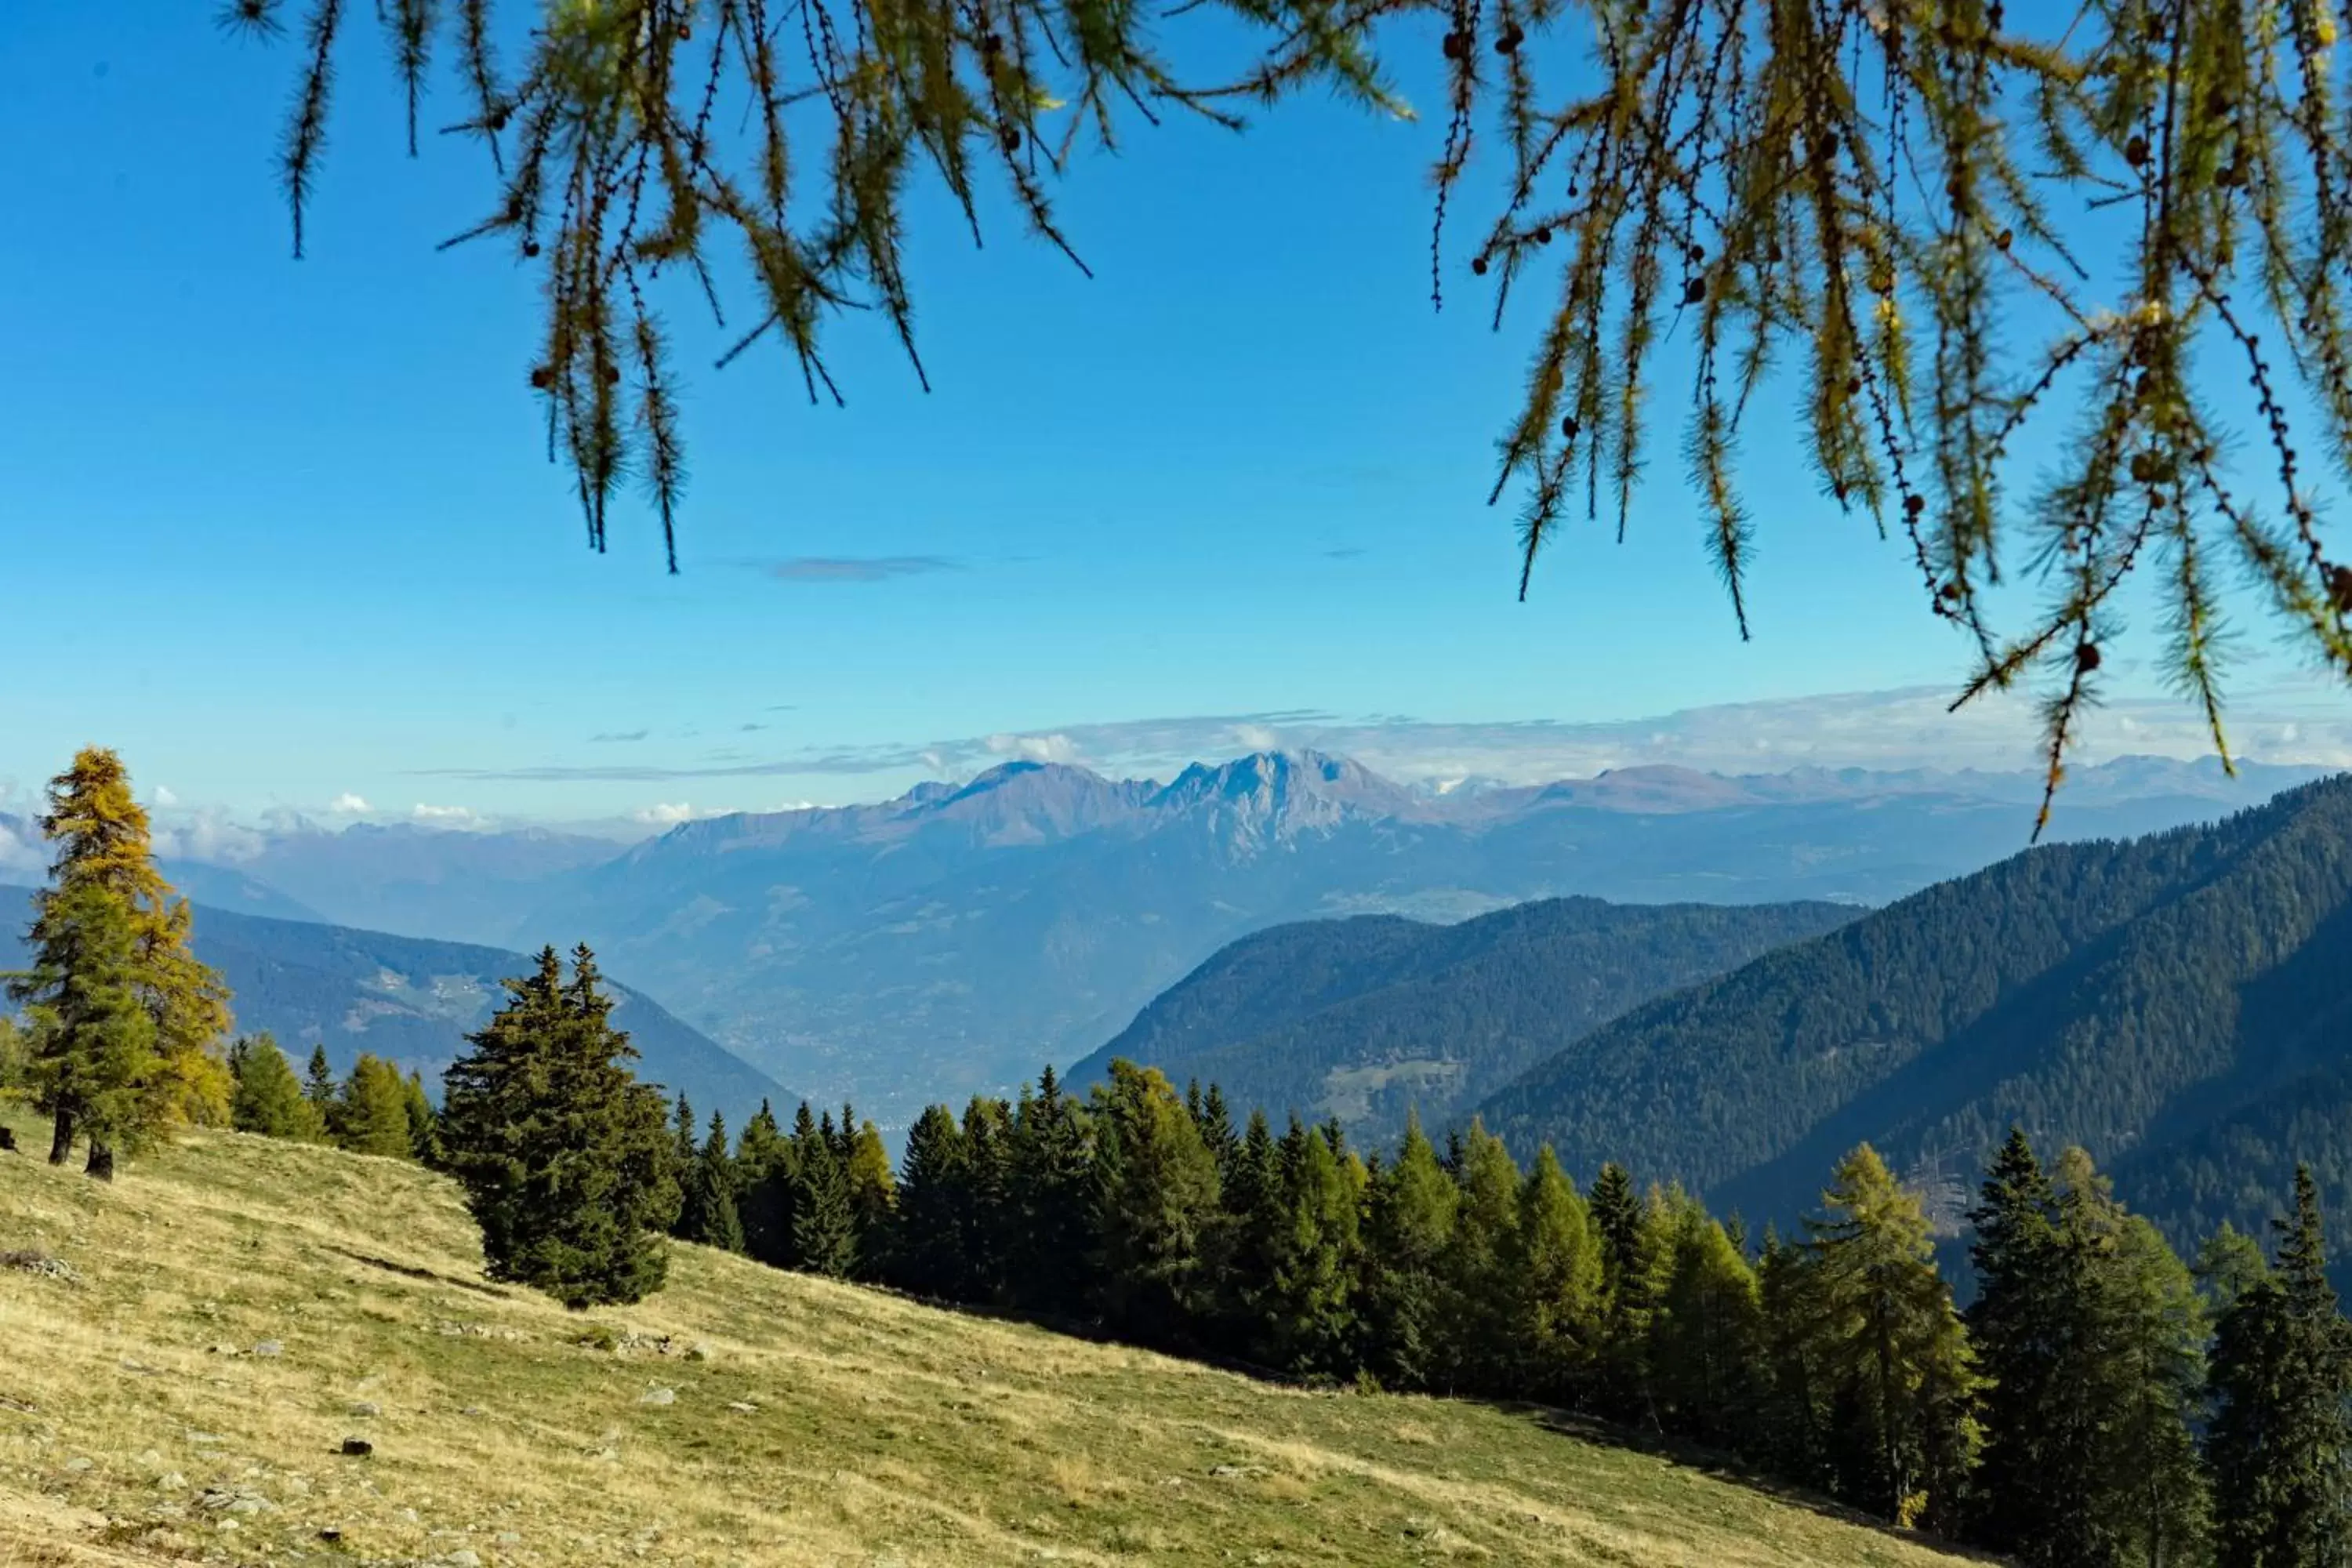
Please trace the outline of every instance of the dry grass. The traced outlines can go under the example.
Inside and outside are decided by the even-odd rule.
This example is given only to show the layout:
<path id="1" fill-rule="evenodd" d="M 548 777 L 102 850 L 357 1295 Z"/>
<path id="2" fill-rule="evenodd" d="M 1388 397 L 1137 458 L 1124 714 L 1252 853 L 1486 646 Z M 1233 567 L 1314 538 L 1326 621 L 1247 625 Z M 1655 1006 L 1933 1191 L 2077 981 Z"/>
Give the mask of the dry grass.
<path id="1" fill-rule="evenodd" d="M 242 1562 L 745 1563 L 909 1567 L 1008 1563 L 1487 1563 L 1927 1566 L 1954 1558 L 1643 1455 L 1558 1435 L 1532 1416 L 1434 1400 L 1276 1390 L 1188 1363 L 918 1306 L 889 1295 L 776 1273 L 703 1249 L 680 1249 L 668 1291 L 636 1310 L 582 1314 L 481 1281 L 473 1235 L 449 1185 L 404 1164 L 217 1134 L 138 1163 L 110 1190 L 24 1155 L 0 1157 L 0 1252 L 28 1248 L 63 1259 L 76 1278 L 0 1268 L 0 1568 L 208 1560 Z M 346 1435 L 373 1441 L 372 1458 L 341 1457 Z"/>

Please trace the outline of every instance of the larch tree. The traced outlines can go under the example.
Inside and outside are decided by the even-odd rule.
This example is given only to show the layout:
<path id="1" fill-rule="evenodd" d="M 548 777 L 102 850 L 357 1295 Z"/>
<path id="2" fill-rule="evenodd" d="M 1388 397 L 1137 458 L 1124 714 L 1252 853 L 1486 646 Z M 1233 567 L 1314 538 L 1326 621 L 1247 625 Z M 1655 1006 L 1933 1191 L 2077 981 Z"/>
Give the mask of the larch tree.
<path id="1" fill-rule="evenodd" d="M 1935 1268 L 1929 1227 L 1917 1196 L 1903 1187 L 1866 1142 L 1842 1160 L 1823 1197 L 1825 1216 L 1808 1222 L 1822 1347 L 1820 1368 L 1843 1416 L 1841 1475 L 1844 1495 L 1897 1522 L 1957 1523 L 1961 1485 L 1975 1457 L 1979 1431 L 1973 1405 L 1981 1383 L 1948 1287 Z"/>
<path id="2" fill-rule="evenodd" d="M 1522 1361 L 1521 1373 L 1536 1396 L 1564 1402 L 1591 1373 L 1601 1321 L 1602 1267 L 1588 1210 L 1548 1143 L 1541 1148 L 1522 1188 L 1507 1277 L 1513 1325 L 1510 1341 Z"/>
<path id="3" fill-rule="evenodd" d="M 637 1081 L 629 1065 L 637 1054 L 610 1021 L 611 1003 L 588 948 L 576 949 L 569 980 L 553 948 L 543 950 L 533 973 L 507 981 L 508 1003 L 468 1040 L 469 1049 L 446 1069 L 442 1129 L 446 1158 L 480 1228 L 490 1276 L 541 1289 L 570 1307 L 633 1302 L 661 1288 L 668 1256 L 661 1234 L 674 1221 L 679 1200 L 665 1107 L 657 1089 Z"/>
<path id="4" fill-rule="evenodd" d="M 408 1159 L 414 1155 L 414 1129 L 407 1087 L 394 1065 L 364 1051 L 358 1057 L 329 1113 L 329 1126 L 337 1145 L 351 1152 Z"/>
<path id="5" fill-rule="evenodd" d="M 91 746 L 49 784 L 41 830 L 55 848 L 48 886 L 38 894 L 27 944 L 35 952 L 31 971 L 9 983 L 8 994 L 29 1007 L 43 1069 L 40 1106 L 53 1116 L 52 1162 L 63 1163 L 78 1132 L 89 1136 L 89 1173 L 110 1180 L 117 1149 L 134 1153 L 175 1123 L 226 1121 L 233 1085 L 221 1048 L 231 1026 L 227 987 L 191 950 L 193 912 L 154 867 L 147 815 L 134 799 L 128 773 L 114 752 Z M 118 1005 L 125 994 L 147 1021 L 143 1029 L 128 1023 Z"/>
<path id="6" fill-rule="evenodd" d="M 1365 1223 L 1368 1275 L 1363 1296 L 1376 1352 L 1374 1371 L 1386 1383 L 1406 1388 L 1433 1387 L 1444 1374 L 1447 1262 L 1460 1205 L 1459 1191 L 1413 1114 L 1410 1117 L 1397 1152 L 1372 1178 Z"/>
<path id="7" fill-rule="evenodd" d="M 1866 518 L 1910 560 L 1925 609 L 1952 625 L 1974 670 L 1961 695 L 2038 683 L 2053 789 L 2138 584 L 2163 610 L 2163 659 L 2225 754 L 2223 576 L 2243 574 L 2263 616 L 2339 678 L 2352 673 L 2352 570 L 2322 534 L 2317 475 L 2352 455 L 2352 141 L 2342 133 L 2336 9 L 2323 0 L 2111 0 L 2047 8 L 1982 0 L 1570 1 L 1225 0 L 1229 46 L 1211 66 L 1162 41 L 1189 0 L 1094 9 L 1040 0 L 912 10 L 819 0 L 789 29 L 766 0 L 401 0 L 381 13 L 415 151 L 425 95 L 443 62 L 459 98 L 445 127 L 479 144 L 487 192 L 478 221 L 446 242 L 493 245 L 538 275 L 547 310 L 528 374 L 597 549 L 624 480 L 642 479 L 676 570 L 686 441 L 664 296 L 710 310 L 734 339 L 720 364 L 763 341 L 780 344 L 813 399 L 840 399 L 824 349 L 839 315 L 869 309 L 890 324 L 921 384 L 907 248 L 917 173 L 929 171 L 977 240 L 994 199 L 1076 263 L 1054 194 L 1081 148 L 1175 113 L 1224 127 L 1299 89 L 1328 89 L 1380 115 L 1416 117 L 1391 74 L 1408 57 L 1438 71 L 1431 300 L 1470 274 L 1502 326 L 1507 305 L 1535 290 L 1524 392 L 1504 426 L 1490 503 L 1515 498 L 1527 574 L 1562 525 L 1581 514 L 1626 529 L 1651 451 L 1664 345 L 1675 340 L 1685 478 L 1742 637 L 1759 517 L 1738 473 L 1742 440 L 1760 410 L 1809 458 L 1828 504 Z M 341 0 L 223 0 L 226 19 L 267 38 L 299 18 L 298 79 L 279 165 L 301 257 L 354 10 Z M 2016 611 L 2021 575 L 2042 592 Z"/>
<path id="8" fill-rule="evenodd" d="M 277 1138 L 312 1142 L 324 1141 L 327 1131 L 323 1118 L 303 1093 L 302 1085 L 273 1037 L 267 1033 L 238 1040 L 231 1048 L 229 1062 L 235 1083 L 230 1121 L 235 1130 Z"/>
<path id="9" fill-rule="evenodd" d="M 1212 1281 L 1203 1271 L 1203 1242 L 1214 1226 L 1220 1199 L 1214 1157 L 1177 1093 L 1159 1071 L 1119 1059 L 1111 1063 L 1109 1083 L 1097 1088 L 1091 1117 L 1097 1131 L 1097 1227 L 1102 1261 L 1105 1319 L 1114 1327 L 1150 1343 L 1175 1343 L 1209 1317 Z"/>

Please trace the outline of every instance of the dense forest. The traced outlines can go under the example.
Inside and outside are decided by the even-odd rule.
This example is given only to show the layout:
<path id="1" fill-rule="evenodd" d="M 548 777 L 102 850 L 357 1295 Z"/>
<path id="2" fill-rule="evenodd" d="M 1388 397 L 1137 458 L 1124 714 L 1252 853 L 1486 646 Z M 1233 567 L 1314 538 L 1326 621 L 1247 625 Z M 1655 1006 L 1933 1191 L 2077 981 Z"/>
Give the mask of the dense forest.
<path id="1" fill-rule="evenodd" d="M 1629 1008 L 1846 922 L 1861 910 L 1830 903 L 1622 905 L 1577 897 L 1525 903 L 1448 926 L 1377 915 L 1281 925 L 1228 945 L 1151 1004 L 1126 1031 L 1069 1073 L 1077 1089 L 1106 1079 L 1110 1060 L 1122 1058 L 1158 1068 L 1173 1079 L 1217 1080 L 1236 1100 L 1319 1118 L 1335 1114 L 1354 1136 L 1392 1140 L 1414 1108 L 1435 1125 Z"/>
<path id="2" fill-rule="evenodd" d="M 1822 1169 L 1865 1138 L 1909 1176 L 1969 1181 L 2014 1124 L 2043 1146 L 2114 1150 L 2120 1189 L 2183 1247 L 2223 1220 L 2255 1230 L 2275 1211 L 2295 1161 L 2310 1162 L 2331 1206 L 2352 1198 L 2352 1088 L 2337 1067 L 2352 991 L 2352 778 L 2304 786 L 2220 823 L 2129 841 L 2048 846 L 1926 891 L 1599 1027 L 1487 1100 L 1484 1118 L 1519 1148 L 1551 1142 L 1572 1169 L 1620 1158 L 1750 1215 L 1792 1215 L 1811 1201 Z"/>
<path id="3" fill-rule="evenodd" d="M 2338 1479 L 2352 1447 L 2352 1335 L 2327 1279 L 2321 1204 L 2306 1173 L 2295 1171 L 2273 1256 L 2225 1226 L 2187 1264 L 2075 1147 L 2046 1165 L 2023 1132 L 2009 1135 L 1970 1209 L 1977 1298 L 1964 1313 L 1937 1268 L 1927 1213 L 1866 1142 L 1834 1162 L 1813 1213 L 1787 1236 L 1720 1219 L 1679 1186 L 1647 1184 L 1609 1163 L 1581 1189 L 1546 1146 L 1525 1164 L 1476 1121 L 1436 1145 L 1412 1122 L 1392 1150 L 1360 1150 L 1338 1124 L 1237 1117 L 1218 1087 L 1177 1092 L 1159 1072 L 1121 1060 L 1082 1099 L 1046 1072 L 1020 1096 L 925 1111 L 895 1173 L 871 1123 L 801 1105 L 788 1130 L 765 1108 L 739 1134 L 677 1102 L 658 1203 L 676 1236 L 783 1267 L 881 1285 L 1295 1379 L 1561 1405 L 1701 1449 L 1873 1512 L 2057 1568 L 2149 1563 L 2315 1568 L 2352 1535 L 2352 1501 Z M 517 1204 L 555 1235 L 582 1224 L 580 1206 L 543 1204 L 527 1175 L 485 1187 L 460 1162 L 497 1271 L 578 1300 L 630 1300 L 659 1282 L 660 1260 L 637 1242 L 612 1280 L 534 1267 L 511 1234 Z M 551 952 L 535 1002 L 527 985 L 454 1074 L 446 1146 L 506 1149 L 502 1127 L 459 1107 L 457 1085 L 490 1070 L 545 1081 L 525 1059 L 575 1048 L 535 1044 L 529 1009 L 566 1005 Z M 623 1075 L 569 1108 L 531 1108 L 541 1123 L 595 1121 L 633 1094 Z M 641 1110 L 630 1146 L 651 1150 Z"/>

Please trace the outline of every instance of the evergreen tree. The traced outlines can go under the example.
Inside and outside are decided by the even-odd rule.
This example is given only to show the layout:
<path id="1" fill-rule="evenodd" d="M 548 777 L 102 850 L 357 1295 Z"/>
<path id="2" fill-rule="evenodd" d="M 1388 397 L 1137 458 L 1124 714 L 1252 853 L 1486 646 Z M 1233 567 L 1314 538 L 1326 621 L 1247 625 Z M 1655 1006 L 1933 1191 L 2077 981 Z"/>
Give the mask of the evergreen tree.
<path id="1" fill-rule="evenodd" d="M 38 1107 L 53 1117 L 52 1163 L 62 1163 L 78 1131 L 89 1136 L 89 1173 L 110 1179 L 117 1146 L 133 1153 L 178 1122 L 217 1123 L 227 1120 L 234 1086 L 220 1047 L 231 1026 L 226 986 L 191 952 L 193 913 L 153 865 L 147 816 L 135 801 L 126 770 L 111 751 L 87 747 L 49 784 L 42 833 L 56 848 L 49 886 L 37 894 L 27 944 L 33 951 L 32 968 L 7 985 L 8 995 L 29 1007 L 39 1044 Z M 131 1023 L 119 1005 L 123 993 L 148 1021 L 144 1030 Z"/>
<path id="2" fill-rule="evenodd" d="M 772 1267 L 790 1268 L 794 1266 L 790 1218 L 791 1151 L 768 1101 L 763 1099 L 760 1110 L 748 1121 L 740 1138 L 735 1156 L 738 1190 L 738 1208 L 749 1256 Z"/>
<path id="3" fill-rule="evenodd" d="M 1024 1101 L 1013 1126 L 1006 1164 L 1015 1220 L 1010 1266 L 1013 1299 L 1027 1310 L 1059 1318 L 1075 1318 L 1087 1311 L 1097 1295 L 1093 1268 L 1099 1243 L 1094 1227 L 1096 1168 L 1089 1128 L 1082 1105 L 1066 1092 L 1050 1064 L 1042 1070 L 1036 1094 Z"/>
<path id="4" fill-rule="evenodd" d="M 1011 1107 L 995 1096 L 975 1095 L 966 1105 L 961 1128 L 965 1163 L 967 1200 L 961 1214 L 964 1229 L 961 1246 L 966 1267 L 965 1288 L 969 1300 L 994 1304 L 1007 1300 L 1019 1217 L 1013 1206 Z"/>
<path id="5" fill-rule="evenodd" d="M 413 1131 L 406 1086 L 394 1067 L 372 1054 L 361 1053 L 330 1112 L 329 1128 L 337 1145 L 351 1152 L 408 1159 L 413 1152 Z"/>
<path id="6" fill-rule="evenodd" d="M 1220 1337 L 1231 1352 L 1271 1365 L 1282 1352 L 1273 1324 L 1274 1309 L 1265 1299 L 1288 1221 L 1279 1146 L 1263 1109 L 1254 1109 L 1224 1171 L 1221 1173 L 1219 1214 L 1208 1244 Z"/>
<path id="7" fill-rule="evenodd" d="M 846 1174 L 838 1153 L 829 1111 L 819 1124 L 804 1100 L 797 1112 L 791 1144 L 790 1210 L 796 1268 L 836 1279 L 847 1277 L 856 1265 L 856 1226 Z"/>
<path id="8" fill-rule="evenodd" d="M 2078 1318 L 2068 1299 L 2078 1289 L 2075 1265 L 2060 1246 L 2055 1192 L 2022 1131 L 2014 1128 L 1984 1177 L 1979 1203 L 1968 1215 L 1976 1231 L 1970 1252 L 1979 1288 L 1967 1319 L 1989 1386 L 1985 1394 L 1978 1537 L 2036 1563 L 2072 1563 L 2084 1545 L 2078 1537 L 2090 1489 L 2086 1447 L 2076 1424 L 2084 1415 L 2063 1403 L 2063 1367 Z"/>
<path id="9" fill-rule="evenodd" d="M 1263 1242 L 1265 1273 L 1257 1301 L 1264 1351 L 1274 1364 L 1290 1373 L 1338 1374 L 1349 1367 L 1355 1321 L 1349 1265 L 1356 1250 L 1358 1216 L 1354 1195 L 1340 1159 L 1323 1134 L 1308 1131 L 1295 1116 L 1276 1152 L 1275 1192 L 1265 1215 L 1271 1226 Z"/>
<path id="10" fill-rule="evenodd" d="M 1822 1340 L 1818 1274 L 1811 1252 L 1802 1246 L 1785 1244 L 1768 1225 L 1757 1268 L 1759 1303 L 1759 1412 L 1755 1428 L 1744 1448 L 1771 1464 L 1778 1473 L 1801 1484 L 1825 1489 L 1832 1484 L 1829 1435 L 1831 1393 Z"/>
<path id="11" fill-rule="evenodd" d="M 1622 1165 L 1605 1163 L 1593 1184 L 1591 1215 L 1600 1243 L 1605 1302 L 1595 1393 L 1601 1408 L 1618 1418 L 1655 1426 L 1656 1417 L 1649 1365 L 1650 1323 L 1656 1303 L 1660 1258 L 1652 1217 Z"/>
<path id="12" fill-rule="evenodd" d="M 1822 1331 L 1821 1368 L 1841 1421 L 1837 1471 L 1842 1495 L 1899 1523 L 1954 1521 L 1978 1439 L 1973 1403 L 1980 1383 L 1948 1289 L 1936 1271 L 1927 1222 L 1916 1196 L 1903 1188 L 1866 1142 L 1841 1161 L 1824 1197 L 1828 1216 L 1809 1223 Z"/>
<path id="13" fill-rule="evenodd" d="M 304 1095 L 317 1112 L 322 1128 L 330 1126 L 339 1090 L 323 1043 L 316 1043 L 307 1064 Z"/>
<path id="14" fill-rule="evenodd" d="M 2216 1556 L 2221 1568 L 2291 1568 L 2341 1563 L 2352 1532 L 2347 1529 L 2346 1472 L 2352 1452 L 2345 1406 L 2352 1387 L 2343 1322 L 2326 1275 L 2324 1236 L 2315 1187 L 2306 1167 L 2297 1166 L 2294 1219 L 2277 1223 L 2280 1243 L 2276 1270 L 2246 1284 L 2218 1326 L 2210 1376 L 2216 1407 L 2207 1436 L 2207 1457 L 2212 1478 Z"/>
<path id="15" fill-rule="evenodd" d="M 485 1256 L 491 1277 L 539 1288 L 572 1307 L 639 1300 L 664 1282 L 668 1255 L 657 1233 L 674 1221 L 679 1200 L 664 1106 L 657 1090 L 636 1081 L 628 1065 L 636 1057 L 625 1034 L 614 1029 L 592 953 L 578 947 L 568 984 L 553 949 L 543 950 L 534 974 L 506 982 L 509 998 L 446 1071 L 442 1131 L 448 1162 L 483 1232 Z"/>
<path id="16" fill-rule="evenodd" d="M 1509 1342 L 1528 1390 L 1537 1397 L 1564 1404 L 1571 1400 L 1589 1373 L 1601 1310 L 1603 1266 L 1587 1208 L 1548 1144 L 1542 1147 L 1522 1186 L 1506 1276 L 1510 1313 Z"/>
<path id="17" fill-rule="evenodd" d="M 1650 1365 L 1654 1369 L 1663 1422 L 1679 1432 L 1715 1447 L 1736 1447 L 1753 1428 L 1760 1392 L 1757 1381 L 1762 1349 L 1761 1305 L 1755 1273 L 1720 1225 L 1696 1201 L 1676 1193 L 1664 1206 L 1672 1227 L 1664 1287 L 1651 1323 Z"/>
<path id="18" fill-rule="evenodd" d="M 670 1106 L 670 1163 L 677 1168 L 679 1196 L 677 1203 L 677 1224 L 687 1224 L 687 1205 L 684 1197 L 688 1173 L 703 1153 L 701 1121 L 697 1121 L 684 1090 L 679 1090 L 677 1105 Z"/>
<path id="19" fill-rule="evenodd" d="M 323 1141 L 327 1131 L 316 1110 L 304 1096 L 301 1085 L 273 1037 L 267 1034 L 237 1040 L 230 1051 L 230 1066 L 235 1085 L 231 1108 L 232 1126 L 237 1131 L 281 1139 L 311 1142 Z"/>
<path id="20" fill-rule="evenodd" d="M 1412 1114 L 1395 1158 L 1374 1175 L 1369 1197 L 1365 1250 L 1368 1277 L 1363 1289 L 1375 1370 L 1385 1384 L 1402 1388 L 1429 1388 L 1444 1375 L 1445 1268 L 1460 1200 L 1458 1189 Z"/>
<path id="21" fill-rule="evenodd" d="M 1517 1242 L 1520 1173 L 1503 1143 L 1475 1118 L 1462 1136 L 1454 1176 L 1459 1194 L 1454 1223 L 1444 1256 L 1447 1335 L 1444 1359 L 1450 1386 L 1486 1390 L 1507 1389 L 1513 1368 L 1507 1339 L 1513 1290 L 1508 1270 Z"/>
<path id="22" fill-rule="evenodd" d="M 1098 1209 L 1104 1316 L 1115 1330 L 1150 1343 L 1177 1343 L 1204 1322 L 1211 1304 L 1202 1268 L 1202 1242 L 1213 1226 L 1219 1199 L 1214 1159 L 1178 1096 L 1160 1072 L 1118 1058 L 1111 1064 L 1109 1082 L 1096 1089 L 1097 1153 L 1099 1166 Z"/>
<path id="23" fill-rule="evenodd" d="M 438 1118 L 420 1073 L 413 1068 L 405 1082 L 411 1157 L 428 1167 L 438 1169 L 442 1163 L 438 1127 Z"/>
<path id="24" fill-rule="evenodd" d="M 1241 1135 L 1235 1131 L 1227 1100 L 1221 1087 L 1213 1081 L 1207 1088 L 1197 1119 L 1203 1138 L 1217 1163 L 1221 1184 L 1228 1181 L 1232 1164 L 1241 1147 Z"/>
<path id="25" fill-rule="evenodd" d="M 680 1215 L 675 1232 L 681 1239 L 739 1253 L 745 1250 L 744 1234 L 737 1205 L 737 1173 L 729 1149 L 723 1116 L 714 1110 L 709 1120 L 708 1134 L 684 1177 Z"/>
<path id="26" fill-rule="evenodd" d="M 910 1128 L 901 1166 L 896 1234 L 888 1258 L 892 1281 L 915 1294 L 945 1299 L 963 1299 L 970 1271 L 962 1249 L 965 1232 L 964 1213 L 971 1200 L 961 1125 L 947 1106 L 935 1104 L 925 1109 Z"/>

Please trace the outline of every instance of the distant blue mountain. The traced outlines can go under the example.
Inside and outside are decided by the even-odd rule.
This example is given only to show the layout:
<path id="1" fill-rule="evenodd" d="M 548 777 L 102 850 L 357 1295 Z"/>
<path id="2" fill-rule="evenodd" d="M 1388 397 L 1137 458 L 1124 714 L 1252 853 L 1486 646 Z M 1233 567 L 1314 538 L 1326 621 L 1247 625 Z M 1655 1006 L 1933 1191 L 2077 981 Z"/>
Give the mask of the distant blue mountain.
<path id="1" fill-rule="evenodd" d="M 302 921 L 255 917 L 199 904 L 194 916 L 196 955 L 220 971 L 234 993 L 233 1007 L 240 1033 L 270 1032 L 299 1066 L 313 1044 L 323 1043 L 339 1073 L 364 1050 L 434 1079 L 504 998 L 499 981 L 529 973 L 534 962 L 521 953 Z M 637 1076 L 688 1096 L 700 1114 L 719 1110 L 738 1128 L 765 1098 L 784 1108 L 799 1099 L 627 985 L 614 984 L 614 1021 L 640 1054 Z M 27 961 L 21 936 L 30 921 L 31 889 L 0 886 L 0 970 L 20 968 Z"/>

